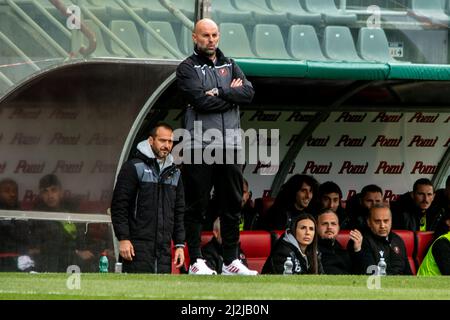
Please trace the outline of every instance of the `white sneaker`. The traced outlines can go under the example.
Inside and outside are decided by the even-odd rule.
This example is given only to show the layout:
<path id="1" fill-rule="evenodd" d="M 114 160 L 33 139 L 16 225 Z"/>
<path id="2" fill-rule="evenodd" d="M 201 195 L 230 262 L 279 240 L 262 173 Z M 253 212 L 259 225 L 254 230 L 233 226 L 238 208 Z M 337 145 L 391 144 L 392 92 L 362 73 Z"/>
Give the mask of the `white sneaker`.
<path id="1" fill-rule="evenodd" d="M 255 270 L 251 270 L 246 267 L 239 259 L 235 259 L 232 263 L 227 266 L 224 263 L 222 269 L 222 274 L 225 275 L 248 275 L 253 276 L 258 274 L 259 273 Z"/>
<path id="2" fill-rule="evenodd" d="M 217 272 L 209 268 L 206 264 L 204 259 L 200 259 L 198 258 L 194 264 L 190 265 L 189 270 L 189 274 L 200 275 L 217 275 Z"/>

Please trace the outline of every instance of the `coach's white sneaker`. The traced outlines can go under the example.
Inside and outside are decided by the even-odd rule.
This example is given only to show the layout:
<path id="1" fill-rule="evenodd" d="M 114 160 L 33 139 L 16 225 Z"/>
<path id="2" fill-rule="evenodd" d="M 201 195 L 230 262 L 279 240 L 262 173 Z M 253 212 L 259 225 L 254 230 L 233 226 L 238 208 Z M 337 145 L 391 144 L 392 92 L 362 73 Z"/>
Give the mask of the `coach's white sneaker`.
<path id="1" fill-rule="evenodd" d="M 218 273 L 217 272 L 209 268 L 206 264 L 204 259 L 202 259 L 198 258 L 194 264 L 190 265 L 189 270 L 189 274 L 200 275 L 215 275 Z"/>
<path id="2" fill-rule="evenodd" d="M 258 272 L 257 271 L 248 269 L 239 259 L 234 259 L 231 264 L 227 265 L 223 264 L 222 270 L 222 274 L 225 275 L 246 275 L 253 276 L 258 274 Z"/>

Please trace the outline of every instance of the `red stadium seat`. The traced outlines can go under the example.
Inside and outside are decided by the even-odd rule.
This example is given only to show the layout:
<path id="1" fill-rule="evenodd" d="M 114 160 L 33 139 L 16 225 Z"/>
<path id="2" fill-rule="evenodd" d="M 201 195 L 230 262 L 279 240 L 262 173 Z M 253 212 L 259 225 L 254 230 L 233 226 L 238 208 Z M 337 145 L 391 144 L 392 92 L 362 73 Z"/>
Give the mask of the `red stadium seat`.
<path id="1" fill-rule="evenodd" d="M 414 275 L 416 274 L 416 268 L 415 261 L 413 257 L 413 255 L 415 251 L 415 235 L 413 231 L 407 230 L 393 230 L 391 231 L 397 234 L 397 235 L 401 237 L 404 242 L 406 249 L 406 251 L 411 270 Z"/>
<path id="2" fill-rule="evenodd" d="M 246 256 L 248 264 L 250 269 L 256 270 L 260 273 L 264 264 L 268 257 L 270 253 L 271 247 L 271 236 L 269 232 L 263 231 L 242 231 L 240 234 L 241 247 Z M 205 245 L 211 238 L 214 234 L 210 232 L 202 232 L 201 239 L 201 246 Z M 188 251 L 186 246 L 184 251 L 185 257 L 185 270 L 188 270 L 189 264 L 189 256 Z M 175 268 L 172 264 L 172 274 L 179 274 L 180 270 Z M 172 243 L 172 255 L 174 254 L 175 248 Z"/>
<path id="3" fill-rule="evenodd" d="M 241 247 L 243 251 L 246 256 L 247 262 L 250 269 L 256 270 L 260 273 L 265 262 L 270 254 L 271 246 L 271 236 L 269 232 L 263 231 L 242 231 L 240 234 Z"/>
<path id="4" fill-rule="evenodd" d="M 201 238 L 201 245 L 202 247 L 208 243 L 211 239 L 213 236 L 213 232 L 211 231 L 204 231 L 203 233 L 202 231 Z"/>
<path id="5" fill-rule="evenodd" d="M 254 204 L 256 212 L 258 213 L 260 217 L 264 217 L 267 213 L 268 209 L 272 206 L 275 200 L 275 198 L 270 197 L 266 196 L 268 197 L 257 198 L 255 199 Z"/>
<path id="6" fill-rule="evenodd" d="M 434 232 L 432 231 L 416 231 L 415 233 L 417 241 L 417 244 L 415 256 L 415 260 L 417 264 L 416 267 L 419 267 L 423 260 L 427 252 L 429 246 L 433 238 Z"/>
<path id="7" fill-rule="evenodd" d="M 0 255 L 0 259 L 3 258 L 9 258 L 18 257 L 19 255 L 18 253 L 14 252 L 1 252 Z"/>
<path id="8" fill-rule="evenodd" d="M 346 249 L 349 239 L 349 234 L 350 230 L 341 230 L 337 236 L 336 239 L 342 247 L 342 248 Z"/>
<path id="9" fill-rule="evenodd" d="M 285 232 L 285 230 L 276 230 L 272 231 L 272 233 L 275 237 L 277 239 L 281 237 Z"/>

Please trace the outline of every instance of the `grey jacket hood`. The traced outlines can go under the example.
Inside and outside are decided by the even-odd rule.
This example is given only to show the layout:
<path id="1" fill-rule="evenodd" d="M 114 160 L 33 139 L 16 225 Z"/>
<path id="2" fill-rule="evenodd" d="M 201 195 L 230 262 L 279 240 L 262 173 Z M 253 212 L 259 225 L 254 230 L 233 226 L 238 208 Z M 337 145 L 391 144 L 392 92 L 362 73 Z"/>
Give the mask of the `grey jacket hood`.
<path id="1" fill-rule="evenodd" d="M 309 266 L 310 264 L 306 255 L 301 250 L 299 244 L 297 240 L 293 234 L 287 231 L 286 231 L 283 238 L 283 241 L 285 241 L 288 243 L 292 244 L 298 251 L 305 261 L 306 263 L 307 269 L 309 269 Z"/>
<path id="2" fill-rule="evenodd" d="M 284 236 L 283 240 L 293 245 L 294 246 L 301 252 L 301 250 L 299 246 L 298 242 L 294 235 L 289 232 L 286 231 L 284 235 Z"/>
<path id="3" fill-rule="evenodd" d="M 137 146 L 137 150 L 139 151 L 147 157 L 151 159 L 156 159 L 155 155 L 148 141 L 149 140 L 142 140 Z M 173 156 L 169 153 L 167 157 L 161 170 L 162 171 L 173 164 L 174 160 Z"/>

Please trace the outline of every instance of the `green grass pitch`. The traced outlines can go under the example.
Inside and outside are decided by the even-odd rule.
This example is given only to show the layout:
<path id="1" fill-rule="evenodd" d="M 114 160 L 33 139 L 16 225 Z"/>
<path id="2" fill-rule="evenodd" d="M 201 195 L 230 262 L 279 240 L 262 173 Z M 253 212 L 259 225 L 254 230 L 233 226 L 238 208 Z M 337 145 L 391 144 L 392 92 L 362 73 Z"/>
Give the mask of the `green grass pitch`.
<path id="1" fill-rule="evenodd" d="M 450 299 L 450 277 L 435 277 L 389 276 L 380 278 L 381 288 L 368 289 L 368 276 L 332 276 L 328 275 L 276 276 L 259 276 L 255 277 L 233 276 L 204 276 L 170 275 L 102 274 L 79 274 L 79 290 L 74 277 L 69 280 L 69 290 L 67 283 L 69 278 L 69 274 L 37 274 L 15 273 L 0 273 L 0 299 L 19 299 L 23 300 L 34 299 L 124 299 L 181 300 L 185 299 L 200 300 L 212 299 L 235 300 L 245 299 L 254 300 L 287 299 L 303 300 L 312 299 L 361 299 L 365 300 L 380 299 Z M 369 286 L 374 287 L 374 282 L 369 282 Z"/>

